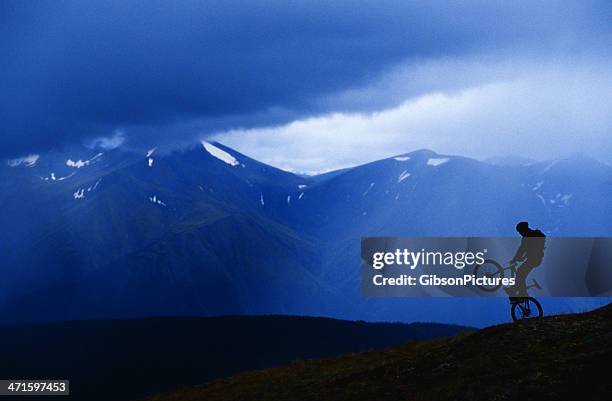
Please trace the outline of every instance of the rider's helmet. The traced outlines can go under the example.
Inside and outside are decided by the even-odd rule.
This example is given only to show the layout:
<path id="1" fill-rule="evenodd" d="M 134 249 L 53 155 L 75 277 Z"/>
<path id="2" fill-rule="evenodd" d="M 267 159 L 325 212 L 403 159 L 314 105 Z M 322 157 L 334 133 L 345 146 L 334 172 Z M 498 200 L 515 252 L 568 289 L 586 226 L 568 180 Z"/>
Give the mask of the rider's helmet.
<path id="1" fill-rule="evenodd" d="M 529 226 L 528 222 L 524 221 L 520 221 L 516 226 L 516 231 L 522 235 L 523 235 L 529 230 Z"/>

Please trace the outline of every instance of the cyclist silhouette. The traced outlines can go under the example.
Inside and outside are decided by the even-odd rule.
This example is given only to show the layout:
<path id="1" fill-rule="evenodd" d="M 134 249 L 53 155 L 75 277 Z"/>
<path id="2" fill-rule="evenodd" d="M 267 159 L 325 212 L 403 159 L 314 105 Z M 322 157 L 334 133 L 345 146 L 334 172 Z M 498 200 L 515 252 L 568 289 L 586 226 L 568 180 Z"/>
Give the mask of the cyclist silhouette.
<path id="1" fill-rule="evenodd" d="M 538 229 L 533 229 L 529 228 L 528 222 L 523 221 L 516 224 L 516 231 L 523 237 L 520 245 L 514 257 L 509 263 L 513 265 L 519 262 L 523 262 L 517 269 L 516 280 L 515 285 L 506 289 L 506 291 L 510 297 L 528 297 L 527 290 L 526 280 L 529 274 L 533 269 L 541 264 L 544 255 L 545 241 L 545 235 Z"/>

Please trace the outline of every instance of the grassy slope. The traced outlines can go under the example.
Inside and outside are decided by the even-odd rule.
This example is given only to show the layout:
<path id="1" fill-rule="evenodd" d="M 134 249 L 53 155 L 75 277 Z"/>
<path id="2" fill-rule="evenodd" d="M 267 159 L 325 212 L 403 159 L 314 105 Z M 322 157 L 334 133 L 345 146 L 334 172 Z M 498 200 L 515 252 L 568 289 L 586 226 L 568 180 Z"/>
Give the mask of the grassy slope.
<path id="1" fill-rule="evenodd" d="M 463 333 L 451 338 L 424 342 L 409 342 L 399 347 L 353 354 L 335 358 L 302 361 L 278 368 L 250 372 L 208 384 L 150 398 L 149 401 L 239 400 L 503 400 L 607 399 L 612 392 L 609 368 L 612 361 L 612 304 L 601 309 L 588 313 L 547 317 L 541 320 L 495 326 L 472 333 Z"/>

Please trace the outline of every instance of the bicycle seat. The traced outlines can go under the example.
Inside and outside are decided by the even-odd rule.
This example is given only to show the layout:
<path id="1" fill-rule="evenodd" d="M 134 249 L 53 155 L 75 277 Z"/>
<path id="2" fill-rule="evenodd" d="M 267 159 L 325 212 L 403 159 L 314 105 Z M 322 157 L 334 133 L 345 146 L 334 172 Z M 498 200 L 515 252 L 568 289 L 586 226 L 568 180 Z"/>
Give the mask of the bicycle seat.
<path id="1" fill-rule="evenodd" d="M 533 285 L 536 289 L 541 290 L 542 288 L 538 282 L 534 279 L 533 280 L 534 285 L 533 283 Z"/>

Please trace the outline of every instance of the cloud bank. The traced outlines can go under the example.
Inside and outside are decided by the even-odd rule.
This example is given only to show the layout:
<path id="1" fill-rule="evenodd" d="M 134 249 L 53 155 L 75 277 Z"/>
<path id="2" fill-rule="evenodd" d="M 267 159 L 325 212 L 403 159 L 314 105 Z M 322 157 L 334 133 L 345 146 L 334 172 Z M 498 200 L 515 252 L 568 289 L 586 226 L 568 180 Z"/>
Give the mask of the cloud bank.
<path id="1" fill-rule="evenodd" d="M 589 60 L 548 63 L 533 60 L 522 64 L 512 63 L 513 70 L 496 63 L 488 66 L 466 62 L 455 63 L 447 62 L 429 67 L 439 79 L 450 77 L 445 90 L 436 88 L 441 82 L 428 83 L 435 88 L 409 98 L 396 106 L 375 112 L 333 113 L 318 117 L 299 120 L 277 127 L 232 131 L 219 134 L 218 140 L 264 161 L 288 170 L 312 173 L 356 165 L 422 148 L 429 148 L 441 153 L 458 154 L 482 159 L 499 156 L 518 156 L 539 160 L 562 157 L 574 153 L 583 153 L 604 161 L 612 162 L 612 108 L 609 97 L 612 92 L 612 64 L 605 60 Z M 403 87 L 407 93 L 426 84 L 429 73 L 423 71 L 416 82 L 409 77 L 393 76 L 393 86 L 382 83 L 351 94 L 357 100 L 377 97 L 390 98 Z M 458 89 L 457 77 L 466 84 Z"/>

